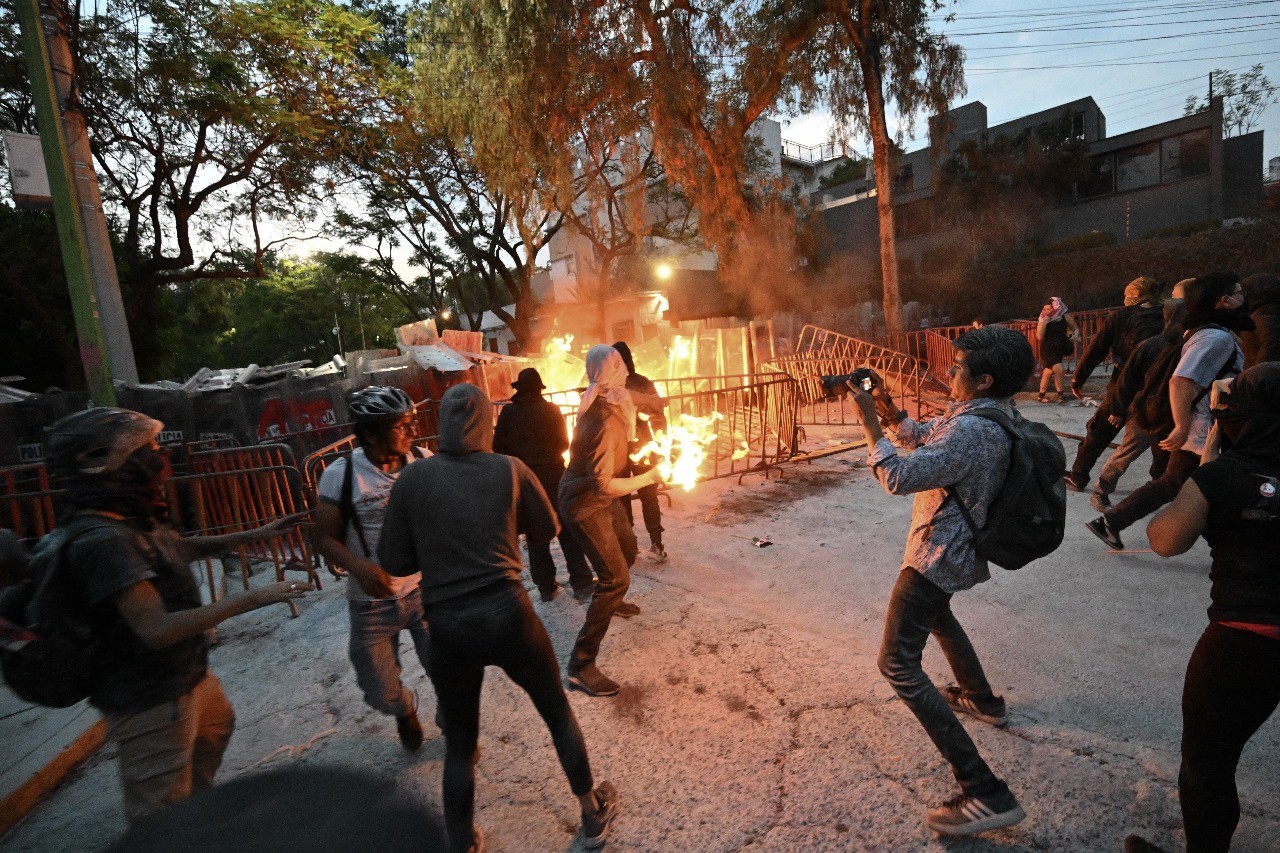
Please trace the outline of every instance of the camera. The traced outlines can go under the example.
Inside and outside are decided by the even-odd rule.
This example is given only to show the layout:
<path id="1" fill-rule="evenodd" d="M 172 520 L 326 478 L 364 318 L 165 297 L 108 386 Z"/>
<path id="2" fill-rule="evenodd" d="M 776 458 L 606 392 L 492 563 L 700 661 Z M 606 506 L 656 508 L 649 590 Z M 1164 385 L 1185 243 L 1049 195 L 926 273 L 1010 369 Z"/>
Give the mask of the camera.
<path id="1" fill-rule="evenodd" d="M 867 392 L 876 387 L 876 383 L 873 371 L 868 368 L 858 368 L 848 374 L 821 376 L 820 379 L 827 399 L 842 397 L 848 393 L 849 389 L 846 383 L 851 383 Z"/>

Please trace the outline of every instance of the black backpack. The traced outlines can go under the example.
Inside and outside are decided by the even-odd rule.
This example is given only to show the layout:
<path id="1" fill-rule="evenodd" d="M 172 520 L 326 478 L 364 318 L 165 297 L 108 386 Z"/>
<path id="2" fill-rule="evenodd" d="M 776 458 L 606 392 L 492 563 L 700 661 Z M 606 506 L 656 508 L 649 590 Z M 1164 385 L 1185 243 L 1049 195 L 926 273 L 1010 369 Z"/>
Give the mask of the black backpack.
<path id="1" fill-rule="evenodd" d="M 0 645 L 0 671 L 11 690 L 22 699 L 43 706 L 59 708 L 71 706 L 89 697 L 102 645 L 94 635 L 90 606 L 83 591 L 66 569 L 66 550 L 75 538 L 94 529 L 110 525 L 107 521 L 75 519 L 67 526 L 57 528 L 39 541 L 32 555 L 30 576 L 25 580 L 0 592 L 0 618 L 10 623 L 11 639 Z"/>
<path id="2" fill-rule="evenodd" d="M 1175 425 L 1172 413 L 1169 391 L 1169 384 L 1180 361 L 1186 344 L 1195 333 L 1206 328 L 1223 328 L 1215 325 L 1206 325 L 1185 332 L 1181 340 L 1168 343 L 1156 358 L 1147 373 L 1142 387 L 1135 395 L 1131 405 L 1134 419 L 1138 427 L 1146 433 L 1163 438 L 1171 433 Z M 1220 380 L 1230 371 L 1235 362 L 1234 349 L 1215 377 Z M 1192 409 L 1208 392 L 1206 387 L 1193 399 Z"/>
<path id="3" fill-rule="evenodd" d="M 999 408 L 979 408 L 963 414 L 984 418 L 999 425 L 1012 441 L 1009 469 L 1002 486 L 988 509 L 986 527 L 978 528 L 953 485 L 948 487 L 948 499 L 956 503 L 973 535 L 975 551 L 979 557 L 1008 570 L 1019 569 L 1034 560 L 1048 555 L 1058 548 L 1064 538 L 1066 513 L 1066 490 L 1062 475 L 1066 465 L 1065 452 L 1060 441 L 1046 425 L 1024 418 L 1016 412 L 1012 417 Z"/>

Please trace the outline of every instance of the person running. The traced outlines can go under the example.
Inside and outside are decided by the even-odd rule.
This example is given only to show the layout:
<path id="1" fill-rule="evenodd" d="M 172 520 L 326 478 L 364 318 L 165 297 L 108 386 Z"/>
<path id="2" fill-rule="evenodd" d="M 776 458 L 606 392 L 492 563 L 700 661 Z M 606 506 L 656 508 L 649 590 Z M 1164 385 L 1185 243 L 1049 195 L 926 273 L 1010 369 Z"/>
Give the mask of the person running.
<path id="1" fill-rule="evenodd" d="M 1108 413 L 1113 409 L 1110 398 L 1115 394 L 1119 376 L 1119 369 L 1142 341 L 1160 333 L 1163 326 L 1162 311 L 1157 299 L 1159 286 L 1155 279 L 1145 276 L 1132 280 L 1124 290 L 1123 307 L 1111 313 L 1098 333 L 1091 340 L 1078 362 L 1073 376 L 1071 389 L 1076 398 L 1083 398 L 1085 384 L 1096 368 L 1109 357 L 1114 365 L 1105 394 L 1098 410 L 1086 424 L 1086 436 L 1079 446 L 1070 470 L 1064 477 L 1068 490 L 1081 492 L 1087 487 L 1093 467 L 1119 432 L 1121 428 L 1111 422 Z"/>
<path id="2" fill-rule="evenodd" d="M 452 853 L 479 853 L 484 850 L 483 832 L 474 825 L 474 768 L 477 757 L 481 689 L 487 665 L 498 666 L 529 696 L 549 730 L 562 767 L 582 808 L 582 837 L 590 849 L 604 844 L 618 809 L 618 793 L 608 781 L 595 787 L 584 740 L 560 680 L 559 668 L 550 639 L 518 577 L 523 569 L 518 538 L 522 533 L 530 542 L 548 542 L 558 531 L 555 510 L 531 469 L 517 459 L 492 452 L 494 408 L 484 391 L 472 384 L 452 386 L 441 399 L 438 454 L 408 466 L 392 487 L 378 552 L 381 563 L 393 577 L 420 575 L 427 621 L 432 627 L 428 671 L 437 693 L 446 741 L 443 794 L 446 827 Z"/>
<path id="3" fill-rule="evenodd" d="M 545 386 L 536 368 L 524 368 L 511 386 L 516 390 L 509 403 L 500 410 L 495 431 L 494 451 L 520 459 L 533 471 L 550 499 L 555 503 L 558 498 L 558 489 L 565 470 L 564 453 L 570 446 L 565 418 L 559 407 L 543 398 L 541 393 Z M 594 578 L 581 548 L 573 536 L 562 529 L 558 537 L 575 598 L 581 601 L 589 600 L 594 590 Z M 539 590 L 542 601 L 551 601 L 560 593 L 549 542 L 528 542 L 530 576 Z"/>
<path id="4" fill-rule="evenodd" d="M 209 669 L 206 632 L 229 617 L 303 596 L 311 587 L 307 582 L 277 582 L 230 595 L 204 605 L 190 562 L 283 533 L 283 521 L 254 530 L 212 537 L 183 538 L 169 522 L 165 486 L 171 474 L 168 458 L 156 441 L 164 425 L 135 411 L 103 406 L 68 415 L 50 426 L 44 454 L 56 486 L 65 489 L 69 514 L 58 527 L 64 535 L 44 537 L 36 547 L 32 565 L 63 565 L 87 602 L 95 668 L 88 701 L 105 717 L 108 738 L 117 748 L 126 819 L 132 825 L 212 784 L 234 729 L 235 714 L 217 676 Z"/>
<path id="5" fill-rule="evenodd" d="M 1037 338 L 1041 362 L 1043 367 L 1038 398 L 1039 402 L 1049 402 L 1048 391 L 1051 378 L 1055 384 L 1056 394 L 1054 402 L 1062 403 L 1065 371 L 1063 360 L 1073 353 L 1078 331 L 1075 323 L 1068 312 L 1066 304 L 1058 297 L 1054 296 L 1042 309 L 1037 322 Z"/>
<path id="6" fill-rule="evenodd" d="M 887 494 L 915 494 L 903 562 L 890 599 L 878 661 L 880 671 L 925 730 L 951 768 L 962 792 L 926 814 L 925 824 L 940 835 L 967 835 L 1013 825 L 1025 819 L 1025 812 L 1005 782 L 995 775 L 956 716 L 956 711 L 1000 728 L 1008 724 L 1006 702 L 995 694 L 967 634 L 952 611 L 951 597 L 991 578 L 987 561 L 976 555 L 972 531 L 956 501 L 949 499 L 949 486 L 963 500 L 975 527 L 985 526 L 989 508 L 1001 489 L 1010 464 L 1011 444 L 1002 427 L 986 418 L 965 413 L 994 407 L 1013 417 L 1019 417 L 1009 401 L 1034 373 L 1035 359 L 1026 337 L 1004 326 L 989 326 L 967 332 L 954 341 L 954 361 L 949 372 L 952 403 L 940 417 L 920 424 L 898 409 L 877 376 L 871 393 L 849 384 L 870 448 L 868 464 Z M 930 634 L 936 638 L 959 684 L 940 693 L 923 669 L 922 655 Z M 882 423 L 893 433 L 896 444 L 913 452 L 903 456 L 881 430 Z"/>
<path id="7" fill-rule="evenodd" d="M 1245 370 L 1231 382 L 1225 411 L 1217 412 L 1217 424 L 1224 437 L 1225 453 L 1195 470 L 1174 499 L 1148 524 L 1148 539 L 1154 552 L 1166 558 L 1187 552 L 1201 536 L 1211 548 L 1209 621 L 1188 661 L 1182 696 L 1183 727 L 1178 785 L 1188 853 L 1226 853 L 1241 816 L 1235 774 L 1244 747 L 1280 704 L 1280 451 L 1280 362 L 1266 362 Z M 1152 851 L 1160 849 L 1136 836 L 1125 840 L 1128 851 Z"/>
<path id="8" fill-rule="evenodd" d="M 1088 529 L 1112 550 L 1124 550 L 1121 533 L 1130 526 L 1171 501 L 1200 462 L 1212 421 L 1209 408 L 1208 392 L 1213 380 L 1233 377 L 1243 369 L 1243 354 L 1235 333 L 1253 326 L 1243 308 L 1243 297 L 1239 279 L 1232 273 L 1218 273 L 1197 278 L 1183 286 L 1187 310 L 1181 356 L 1168 384 L 1169 403 L 1173 418 L 1173 430 L 1155 446 L 1169 455 L 1163 474 L 1139 487 L 1121 502 L 1085 524 Z"/>
<path id="9" fill-rule="evenodd" d="M 627 371 L 621 355 L 611 346 L 600 344 L 589 349 L 585 365 L 589 384 L 580 402 L 567 471 L 560 485 L 559 500 L 565 524 L 582 546 L 597 575 L 595 591 L 566 667 L 569 685 L 592 696 L 611 696 L 619 693 L 619 685 L 603 673 L 596 664 L 600 647 L 614 614 L 625 617 L 640 612 L 636 606 L 624 601 L 638 549 L 634 533 L 619 499 L 661 480 L 657 468 L 631 477 L 628 447 L 633 439 L 638 408 L 626 386 Z"/>
<path id="10" fill-rule="evenodd" d="M 651 542 L 648 554 L 656 563 L 664 563 L 668 558 L 663 542 L 662 517 L 657 483 L 640 489 L 636 494 L 640 501 L 644 523 Z M 628 372 L 625 388 L 644 399 L 662 399 L 652 380 L 636 371 L 632 353 L 626 342 L 618 341 L 613 346 L 622 357 Z M 660 406 L 638 405 L 635 444 L 641 447 L 650 442 L 656 432 L 666 431 L 665 402 Z M 653 466 L 646 461 L 631 464 L 631 473 L 636 475 L 645 473 Z M 632 505 L 632 496 L 628 495 L 623 505 L 627 514 L 628 522 L 634 525 Z"/>
<path id="11" fill-rule="evenodd" d="M 395 717 L 398 737 L 410 752 L 420 748 L 424 739 L 416 692 L 403 684 L 400 657 L 400 634 L 407 631 L 425 671 L 430 638 L 416 576 L 393 577 L 377 563 L 377 549 L 390 492 L 400 473 L 413 459 L 428 453 L 413 446 L 416 430 L 413 401 L 398 387 L 370 386 L 354 393 L 348 403 L 354 427 L 357 447 L 328 466 L 319 480 L 316 519 L 316 545 L 324 559 L 348 573 L 347 595 L 350 630 L 348 651 L 365 702 L 377 711 Z"/>

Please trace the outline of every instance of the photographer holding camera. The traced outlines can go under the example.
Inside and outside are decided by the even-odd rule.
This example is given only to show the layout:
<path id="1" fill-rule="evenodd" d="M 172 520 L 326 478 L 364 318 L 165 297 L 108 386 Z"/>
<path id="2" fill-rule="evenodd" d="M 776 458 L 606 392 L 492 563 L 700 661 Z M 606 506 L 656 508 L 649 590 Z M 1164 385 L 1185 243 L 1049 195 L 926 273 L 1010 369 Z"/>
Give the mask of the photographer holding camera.
<path id="1" fill-rule="evenodd" d="M 1228 850 L 1241 813 L 1234 775 L 1244 746 L 1280 705 L 1280 497 L 1280 362 L 1264 362 L 1241 373 L 1231 381 L 1225 408 L 1213 411 L 1226 448 L 1222 455 L 1194 470 L 1174 500 L 1151 520 L 1147 533 L 1152 549 L 1165 558 L 1186 552 L 1202 535 L 1211 548 L 1209 623 L 1195 647 L 1187 667 L 1182 700 L 1183 724 L 1179 794 L 1189 853 Z M 1126 850 L 1147 851 L 1160 849 L 1134 837 L 1126 841 Z"/>
<path id="2" fill-rule="evenodd" d="M 897 408 L 878 375 L 871 373 L 872 387 L 849 385 L 868 439 L 870 467 L 888 494 L 915 494 L 912 516 L 902 567 L 891 596 L 879 658 L 880 671 L 918 719 L 951 768 L 963 792 L 926 814 L 926 826 L 943 835 L 967 835 L 1020 823 L 1026 815 L 1007 785 L 992 772 L 956 716 L 958 711 L 1000 728 L 1008 723 L 1004 700 L 993 692 L 972 644 L 951 610 L 951 596 L 989 579 L 988 563 L 976 555 L 971 529 L 947 487 L 952 487 L 980 529 L 1009 469 L 1011 443 L 1001 426 L 984 417 L 963 415 L 988 407 L 1000 407 L 1011 416 L 1010 396 L 1024 387 L 1036 363 L 1026 338 L 1004 326 L 989 326 L 966 333 L 954 342 L 954 362 L 949 371 L 952 403 L 941 417 L 919 424 Z M 936 637 L 960 685 L 940 693 L 922 668 L 922 653 L 930 634 Z M 881 431 L 882 424 L 892 432 L 898 445 L 915 452 L 903 457 Z"/>

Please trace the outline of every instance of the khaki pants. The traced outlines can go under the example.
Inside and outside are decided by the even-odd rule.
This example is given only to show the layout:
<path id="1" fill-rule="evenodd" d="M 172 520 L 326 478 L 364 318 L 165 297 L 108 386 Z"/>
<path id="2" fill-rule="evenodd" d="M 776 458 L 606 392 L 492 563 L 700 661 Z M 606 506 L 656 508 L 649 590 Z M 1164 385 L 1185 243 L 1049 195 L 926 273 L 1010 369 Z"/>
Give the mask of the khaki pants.
<path id="1" fill-rule="evenodd" d="M 234 712 L 216 676 L 210 671 L 192 690 L 176 699 L 137 713 L 107 713 L 108 738 L 117 745 L 126 817 L 131 824 L 199 791 L 211 786 L 234 728 Z"/>

